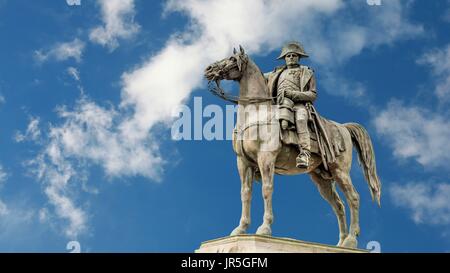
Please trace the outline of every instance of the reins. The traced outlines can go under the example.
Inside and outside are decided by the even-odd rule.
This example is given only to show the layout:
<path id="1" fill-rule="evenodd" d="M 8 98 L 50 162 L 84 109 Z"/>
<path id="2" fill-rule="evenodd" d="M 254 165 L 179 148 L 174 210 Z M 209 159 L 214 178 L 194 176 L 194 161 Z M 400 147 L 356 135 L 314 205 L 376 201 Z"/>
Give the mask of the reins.
<path id="1" fill-rule="evenodd" d="M 229 92 L 224 91 L 220 86 L 220 82 L 219 81 L 215 81 L 216 86 L 213 86 L 211 81 L 209 81 L 208 84 L 208 89 L 213 95 L 217 96 L 222 99 L 233 103 L 236 104 L 251 104 L 260 103 L 264 102 L 271 101 L 276 98 L 276 96 L 272 97 L 249 97 L 251 98 L 237 96 L 233 95 Z"/>

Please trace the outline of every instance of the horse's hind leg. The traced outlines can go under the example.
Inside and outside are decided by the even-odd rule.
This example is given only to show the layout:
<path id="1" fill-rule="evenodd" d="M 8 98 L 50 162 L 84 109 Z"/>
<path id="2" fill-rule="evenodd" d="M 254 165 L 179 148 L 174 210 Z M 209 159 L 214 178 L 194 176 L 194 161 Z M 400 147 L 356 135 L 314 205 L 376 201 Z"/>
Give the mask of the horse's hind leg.
<path id="1" fill-rule="evenodd" d="M 276 155 L 271 152 L 261 152 L 258 156 L 258 163 L 261 174 L 262 180 L 262 190 L 264 201 L 264 216 L 263 223 L 257 230 L 256 234 L 261 235 L 271 235 L 272 233 L 271 226 L 273 222 L 272 198 L 273 188 L 273 182 L 275 165 Z"/>
<path id="2" fill-rule="evenodd" d="M 339 241 L 337 246 L 342 246 L 343 243 L 348 234 L 347 229 L 346 219 L 345 212 L 345 207 L 336 190 L 334 182 L 331 180 L 325 180 L 319 175 L 315 173 L 311 173 L 311 178 L 316 184 L 321 195 L 332 207 L 334 211 L 338 221 L 339 231 Z"/>
<path id="3" fill-rule="evenodd" d="M 351 215 L 350 220 L 351 220 L 349 232 L 348 236 L 345 239 L 342 246 L 346 247 L 355 248 L 357 247 L 357 238 L 360 234 L 359 219 L 359 212 L 360 200 L 359 195 L 356 190 L 352 183 L 349 173 L 338 169 L 335 172 L 335 178 L 339 186 L 345 195 L 348 203 Z"/>
<path id="4" fill-rule="evenodd" d="M 241 181 L 241 192 L 242 212 L 240 220 L 239 226 L 234 229 L 230 235 L 230 236 L 242 234 L 245 234 L 250 223 L 250 210 L 252 193 L 253 175 L 253 168 L 247 164 L 245 160 L 238 156 L 237 159 L 237 164 L 240 177 Z"/>

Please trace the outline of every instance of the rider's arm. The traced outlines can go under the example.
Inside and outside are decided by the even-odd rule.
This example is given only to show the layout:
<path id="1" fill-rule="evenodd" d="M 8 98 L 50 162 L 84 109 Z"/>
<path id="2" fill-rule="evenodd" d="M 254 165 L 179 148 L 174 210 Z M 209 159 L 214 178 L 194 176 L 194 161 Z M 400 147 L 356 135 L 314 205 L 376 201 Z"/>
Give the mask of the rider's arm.
<path id="1" fill-rule="evenodd" d="M 286 90 L 285 96 L 291 99 L 295 102 L 314 102 L 317 96 L 316 87 L 316 83 L 314 75 L 313 75 L 310 80 L 308 84 L 306 86 L 307 91 L 299 92 L 301 91 L 290 90 Z"/>
<path id="2" fill-rule="evenodd" d="M 302 92 L 298 91 L 286 91 L 286 97 L 290 98 L 295 102 L 314 102 L 314 101 L 316 98 L 316 92 L 310 91 L 306 91 Z"/>

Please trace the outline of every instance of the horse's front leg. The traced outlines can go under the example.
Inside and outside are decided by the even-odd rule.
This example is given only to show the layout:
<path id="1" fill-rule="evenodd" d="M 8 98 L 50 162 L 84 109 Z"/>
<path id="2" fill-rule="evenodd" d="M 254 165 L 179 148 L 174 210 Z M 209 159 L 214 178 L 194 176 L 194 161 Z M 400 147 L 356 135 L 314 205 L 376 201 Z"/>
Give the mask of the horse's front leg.
<path id="1" fill-rule="evenodd" d="M 253 168 L 247 164 L 245 160 L 238 156 L 237 159 L 237 164 L 240 177 L 241 181 L 241 195 L 242 209 L 242 213 L 240 221 L 239 226 L 234 229 L 230 235 L 230 236 L 242 234 L 245 234 L 250 223 L 250 210 L 252 194 L 253 174 Z"/>
<path id="2" fill-rule="evenodd" d="M 262 181 L 262 192 L 264 200 L 264 214 L 263 223 L 257 230 L 256 234 L 261 235 L 266 235 L 270 236 L 272 233 L 271 226 L 273 222 L 272 198 L 273 190 L 273 184 L 274 172 L 276 156 L 273 152 L 261 152 L 258 156 L 258 165 L 261 173 Z"/>

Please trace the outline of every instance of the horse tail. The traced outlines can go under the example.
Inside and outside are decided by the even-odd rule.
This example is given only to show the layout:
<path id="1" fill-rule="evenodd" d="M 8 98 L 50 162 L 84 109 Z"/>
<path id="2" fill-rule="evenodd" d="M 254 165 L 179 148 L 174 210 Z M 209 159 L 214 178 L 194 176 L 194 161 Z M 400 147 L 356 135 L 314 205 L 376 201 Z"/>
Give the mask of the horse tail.
<path id="1" fill-rule="evenodd" d="M 381 183 L 378 177 L 376 170 L 376 165 L 375 156 L 373 148 L 372 142 L 368 133 L 362 125 L 355 123 L 346 123 L 344 125 L 351 134 L 352 141 L 358 153 L 359 164 L 363 169 L 365 178 L 368 183 L 372 198 L 372 200 L 376 200 L 380 207 L 381 189 Z"/>

